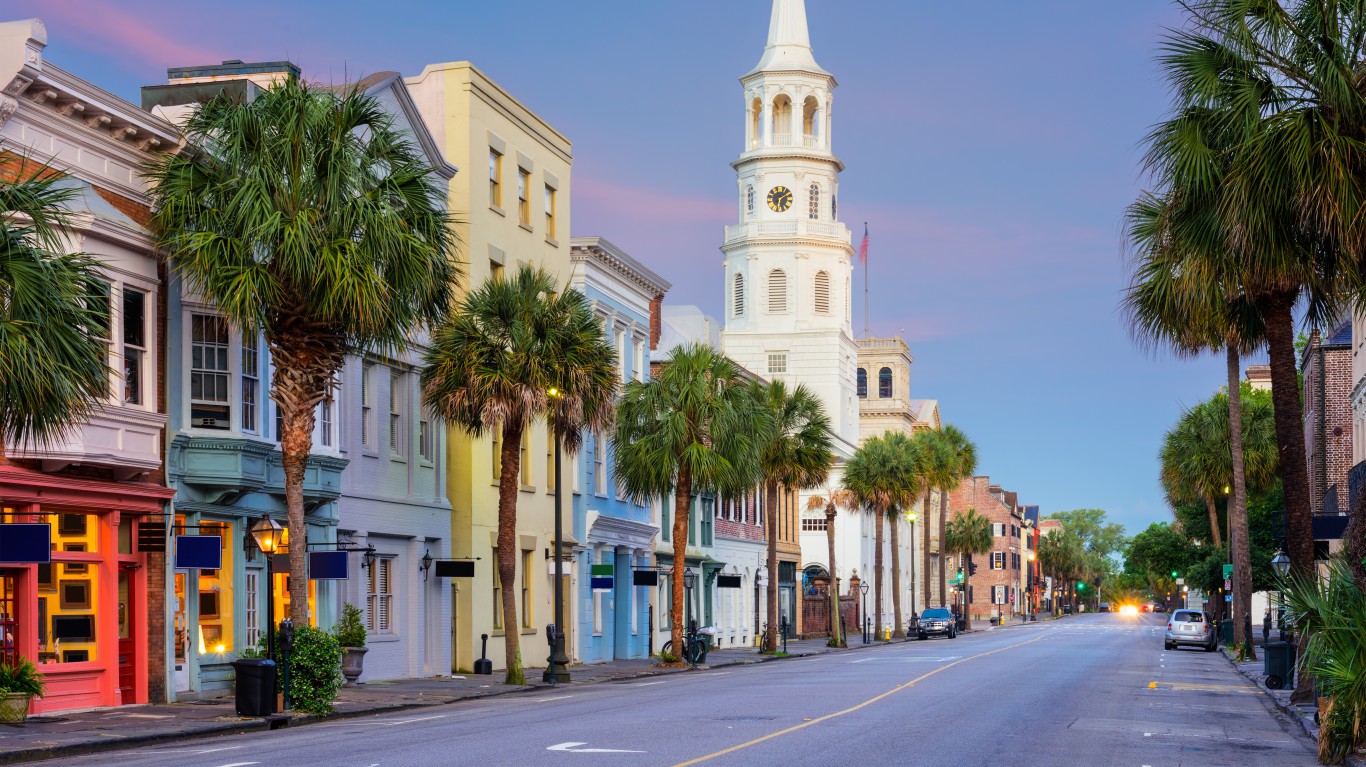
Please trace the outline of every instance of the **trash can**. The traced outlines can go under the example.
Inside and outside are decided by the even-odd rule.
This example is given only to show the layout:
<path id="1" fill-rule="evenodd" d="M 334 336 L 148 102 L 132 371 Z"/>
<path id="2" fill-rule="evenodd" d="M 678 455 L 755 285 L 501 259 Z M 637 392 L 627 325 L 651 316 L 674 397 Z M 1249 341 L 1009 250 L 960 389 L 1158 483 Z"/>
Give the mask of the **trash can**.
<path id="1" fill-rule="evenodd" d="M 1232 619 L 1225 619 L 1220 622 L 1220 634 L 1222 642 L 1226 646 L 1232 646 L 1234 643 L 1234 628 Z"/>
<path id="2" fill-rule="evenodd" d="M 241 659 L 231 662 L 236 674 L 235 689 L 235 697 L 236 711 L 239 716 L 258 717 L 270 716 L 276 713 L 277 667 L 273 660 L 252 658 L 253 659 Z"/>
<path id="3" fill-rule="evenodd" d="M 1282 641 L 1264 643 L 1263 651 L 1265 683 L 1268 688 L 1278 690 L 1293 684 L 1293 678 L 1296 648 L 1294 644 Z"/>

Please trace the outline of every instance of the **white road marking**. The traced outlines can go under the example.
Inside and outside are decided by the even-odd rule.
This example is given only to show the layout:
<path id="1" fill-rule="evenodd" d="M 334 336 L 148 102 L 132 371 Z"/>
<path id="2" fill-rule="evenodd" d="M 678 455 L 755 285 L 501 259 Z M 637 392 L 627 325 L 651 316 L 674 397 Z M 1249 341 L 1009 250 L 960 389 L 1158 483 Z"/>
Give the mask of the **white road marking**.
<path id="1" fill-rule="evenodd" d="M 160 754 L 169 753 L 180 753 L 205 754 L 243 748 L 244 746 L 237 745 L 235 746 L 227 746 L 203 749 L 151 749 L 152 753 Z"/>
<path id="2" fill-rule="evenodd" d="M 252 762 L 242 762 L 232 763 L 219 766 L 222 767 L 249 767 L 252 765 L 256 765 L 261 763 L 257 762 Z"/>
<path id="3" fill-rule="evenodd" d="M 364 721 L 350 720 L 341 722 L 329 723 L 322 723 L 319 727 L 346 727 L 359 725 L 378 726 L 390 727 L 427 721 L 445 718 L 449 715 L 435 715 L 427 717 L 387 721 Z"/>
<path id="4" fill-rule="evenodd" d="M 553 751 L 575 753 L 646 753 L 642 751 L 616 749 L 600 749 L 596 748 L 586 749 L 574 748 L 587 744 L 582 742 L 567 742 L 548 747 L 546 751 Z"/>
<path id="5" fill-rule="evenodd" d="M 561 696 L 548 698 L 538 699 L 534 699 L 533 702 L 551 702 L 563 700 L 568 699 L 574 697 L 574 695 L 563 695 Z"/>
<path id="6" fill-rule="evenodd" d="M 662 684 L 666 683 L 664 679 L 659 681 L 653 681 L 649 682 L 637 683 L 631 686 L 649 686 Z"/>

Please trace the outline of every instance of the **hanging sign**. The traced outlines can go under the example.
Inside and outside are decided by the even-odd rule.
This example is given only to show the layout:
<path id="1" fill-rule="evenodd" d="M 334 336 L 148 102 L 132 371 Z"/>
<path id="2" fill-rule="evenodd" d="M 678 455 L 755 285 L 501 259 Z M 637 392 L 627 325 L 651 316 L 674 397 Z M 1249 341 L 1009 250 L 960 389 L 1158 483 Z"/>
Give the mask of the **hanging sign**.
<path id="1" fill-rule="evenodd" d="M 0 563 L 37 563 L 44 564 L 51 562 L 51 525 L 47 523 L 10 523 L 0 525 Z"/>
<path id="2" fill-rule="evenodd" d="M 434 570 L 436 578 L 475 578 L 475 561 L 461 561 L 439 560 L 434 563 Z"/>
<path id="3" fill-rule="evenodd" d="M 308 570 L 310 580 L 347 580 L 349 576 L 349 566 L 348 551 L 314 551 L 308 553 Z"/>
<path id="4" fill-rule="evenodd" d="M 614 566 L 611 564 L 592 564 L 590 570 L 590 584 L 592 590 L 611 590 L 614 585 Z"/>
<path id="5" fill-rule="evenodd" d="M 742 577 L 738 575 L 718 575 L 716 579 L 716 587 L 719 589 L 738 589 L 742 588 Z"/>
<path id="6" fill-rule="evenodd" d="M 147 554 L 166 554 L 166 526 L 160 522 L 138 522 L 138 551 Z"/>
<path id="7" fill-rule="evenodd" d="M 633 573 L 633 586 L 658 586 L 659 582 L 659 573 L 654 570 L 635 570 Z"/>
<path id="8" fill-rule="evenodd" d="M 187 569 L 216 570 L 222 568 L 222 537 L 217 535 L 177 535 L 175 539 L 175 569 Z"/>

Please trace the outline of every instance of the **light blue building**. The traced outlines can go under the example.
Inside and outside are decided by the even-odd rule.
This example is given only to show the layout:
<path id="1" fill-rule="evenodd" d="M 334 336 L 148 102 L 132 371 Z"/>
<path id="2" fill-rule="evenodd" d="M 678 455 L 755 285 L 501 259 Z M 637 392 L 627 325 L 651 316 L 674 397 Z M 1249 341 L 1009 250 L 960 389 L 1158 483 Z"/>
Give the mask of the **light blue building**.
<path id="1" fill-rule="evenodd" d="M 573 660 L 588 663 L 649 656 L 650 630 L 659 619 L 651 614 L 650 586 L 634 586 L 633 571 L 654 569 L 653 552 L 658 531 L 649 503 L 639 504 L 622 495 L 612 473 L 612 446 L 610 440 L 586 435 L 581 452 L 573 460 L 573 537 L 576 542 L 575 555 Z M 571 286 L 587 296 L 615 353 L 621 382 L 649 380 L 651 350 L 658 341 L 662 298 L 671 285 L 616 246 L 598 236 L 571 239 Z"/>

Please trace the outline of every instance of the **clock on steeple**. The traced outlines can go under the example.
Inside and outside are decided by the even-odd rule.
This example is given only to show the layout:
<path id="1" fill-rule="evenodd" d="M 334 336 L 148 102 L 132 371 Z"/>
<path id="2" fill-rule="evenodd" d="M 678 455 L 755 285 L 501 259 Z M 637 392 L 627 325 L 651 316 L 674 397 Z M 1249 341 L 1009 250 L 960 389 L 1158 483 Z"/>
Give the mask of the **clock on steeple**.
<path id="1" fill-rule="evenodd" d="M 791 191 L 783 186 L 775 186 L 769 193 L 767 197 L 767 202 L 771 210 L 780 213 L 787 211 L 792 206 L 793 200 L 793 195 Z"/>

